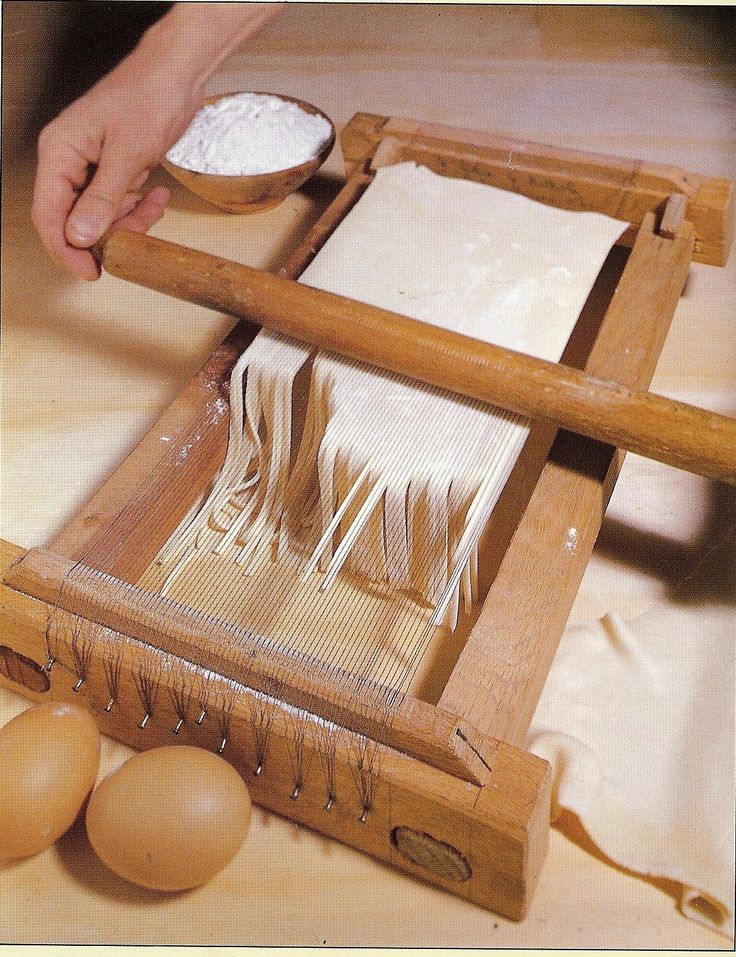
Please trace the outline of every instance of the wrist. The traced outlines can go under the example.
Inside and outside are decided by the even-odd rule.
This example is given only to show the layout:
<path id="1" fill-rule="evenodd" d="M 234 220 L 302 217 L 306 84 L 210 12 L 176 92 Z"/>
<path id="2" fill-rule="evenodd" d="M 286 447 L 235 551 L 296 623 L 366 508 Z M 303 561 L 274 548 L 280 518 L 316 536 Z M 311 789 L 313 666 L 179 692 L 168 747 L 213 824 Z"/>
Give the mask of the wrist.
<path id="1" fill-rule="evenodd" d="M 219 66 L 244 42 L 253 35 L 280 10 L 282 3 L 196 3 L 183 2 L 175 4 L 167 14 L 145 32 L 138 46 L 140 54 L 150 58 L 195 87 L 202 87 Z"/>

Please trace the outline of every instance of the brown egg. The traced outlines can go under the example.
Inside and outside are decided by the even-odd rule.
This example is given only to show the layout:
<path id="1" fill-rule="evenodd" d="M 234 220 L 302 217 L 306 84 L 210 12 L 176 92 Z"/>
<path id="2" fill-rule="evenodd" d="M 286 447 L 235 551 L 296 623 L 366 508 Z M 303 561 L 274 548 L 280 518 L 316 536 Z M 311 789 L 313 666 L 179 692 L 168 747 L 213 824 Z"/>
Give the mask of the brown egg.
<path id="1" fill-rule="evenodd" d="M 56 842 L 73 823 L 94 784 L 99 766 L 100 738 L 94 718 L 85 708 L 60 702 L 46 702 L 23 712 L 0 729 L 0 859 L 19 858 L 38 853 Z"/>
<path id="2" fill-rule="evenodd" d="M 91 797 L 86 814 L 87 831 L 92 846 L 101 859 L 112 871 L 134 883 L 157 890 L 184 890 L 204 884 L 232 860 L 247 834 L 251 816 L 250 797 L 242 778 L 224 759 L 206 750 L 189 746 L 165 746 L 137 754 L 101 782 Z"/>

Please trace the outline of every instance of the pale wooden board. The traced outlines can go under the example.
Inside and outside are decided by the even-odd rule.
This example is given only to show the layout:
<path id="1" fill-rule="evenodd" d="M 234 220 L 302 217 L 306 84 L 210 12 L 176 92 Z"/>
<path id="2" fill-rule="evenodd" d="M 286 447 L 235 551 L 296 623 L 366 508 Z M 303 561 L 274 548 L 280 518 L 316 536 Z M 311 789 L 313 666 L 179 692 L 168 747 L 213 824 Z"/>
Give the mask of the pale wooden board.
<path id="1" fill-rule="evenodd" d="M 299 92 L 341 122 L 360 109 L 483 128 L 592 150 L 642 156 L 724 176 L 735 176 L 732 91 L 717 50 L 698 30 L 679 26 L 675 11 L 618 11 L 613 29 L 610 11 L 522 8 L 513 17 L 505 10 L 447 11 L 428 24 L 416 10 L 375 11 L 356 22 L 352 9 L 291 8 L 217 81 L 221 90 L 257 74 L 262 88 Z M 665 882 L 659 888 L 603 864 L 556 831 L 529 919 L 517 926 L 390 872 L 377 863 L 259 812 L 246 850 L 216 883 L 189 896 L 155 899 L 105 874 L 76 830 L 58 848 L 0 873 L 3 896 L 0 939 L 215 943 L 402 944 L 501 946 L 613 946 L 719 948 L 725 940 L 677 916 Z M 3 535 L 27 546 L 46 543 L 103 480 L 222 337 L 230 322 L 105 280 L 93 287 L 66 280 L 42 259 L 27 219 L 32 157 L 6 165 L 6 238 L 4 343 L 11 400 L 5 407 Z M 671 585 L 716 534 L 718 521 L 733 513 L 733 499 L 710 483 L 629 456 L 573 614 L 580 619 L 615 608 L 630 616 L 667 597 Z M 734 259 L 725 271 L 695 266 L 653 385 L 658 391 L 733 413 L 734 356 L 722 347 L 733 334 Z M 255 220 L 227 219 L 180 194 L 157 234 L 258 265 L 280 263 L 299 232 L 317 216 L 318 192 L 312 191 Z M 0 721 L 13 714 L 21 702 L 3 691 Z M 107 766 L 128 752 L 106 744 Z M 454 52 L 453 71 L 446 72 L 447 50 Z M 41 350 L 54 357 L 45 365 L 36 360 Z M 33 51 L 33 32 L 19 36 Z M 482 13 L 482 29 L 471 29 Z M 339 170 L 338 156 L 327 169 Z"/>

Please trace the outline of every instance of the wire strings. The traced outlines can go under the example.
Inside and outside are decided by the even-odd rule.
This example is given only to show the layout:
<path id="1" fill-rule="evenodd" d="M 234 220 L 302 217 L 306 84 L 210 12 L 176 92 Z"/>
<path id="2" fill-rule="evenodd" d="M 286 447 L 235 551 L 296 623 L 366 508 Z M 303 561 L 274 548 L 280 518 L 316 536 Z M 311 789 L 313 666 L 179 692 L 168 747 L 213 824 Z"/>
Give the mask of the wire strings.
<path id="1" fill-rule="evenodd" d="M 180 660 L 167 645 L 167 627 L 185 618 L 192 660 L 167 687 L 180 727 L 190 719 L 192 698 L 198 698 L 198 723 L 212 711 L 225 750 L 236 695 L 247 689 L 258 774 L 265 763 L 274 701 L 285 701 L 295 800 L 302 789 L 312 755 L 317 754 L 326 786 L 326 809 L 334 806 L 336 749 L 344 741 L 364 817 L 372 803 L 382 752 L 376 740 L 386 740 L 434 637 L 452 630 L 478 599 L 478 542 L 528 435 L 529 423 L 517 416 L 326 353 L 318 352 L 280 335 L 261 332 L 237 361 L 231 373 L 227 454 L 206 490 L 192 501 L 192 478 L 209 466 L 204 451 L 208 435 L 225 413 L 223 399 L 212 400 L 142 481 L 136 493 L 66 578 L 57 607 L 73 606 L 74 595 L 105 583 L 109 593 L 99 612 L 103 622 L 122 603 L 135 618 L 135 638 L 161 650 L 162 673 Z M 156 502 L 157 525 L 176 528 L 134 588 L 113 575 L 118 557 L 145 533 L 151 502 Z M 80 683 L 84 683 L 93 645 L 110 631 L 76 616 L 54 615 L 47 636 L 50 662 L 60 639 L 69 644 Z M 146 725 L 156 711 L 160 676 L 149 668 L 133 671 Z M 114 704 L 127 639 L 118 637 L 104 656 L 111 708 Z M 211 661 L 227 661 L 227 685 L 210 694 Z M 562 344 L 572 331 L 579 309 L 560 317 Z M 372 185 L 349 217 L 357 213 L 371 193 Z M 494 328 L 485 328 L 483 338 L 494 341 Z M 353 294 L 370 301 L 370 288 Z M 188 668 L 196 681 L 181 680 Z M 316 260 L 329 255 L 330 241 Z M 315 284 L 314 270 L 304 276 Z"/>

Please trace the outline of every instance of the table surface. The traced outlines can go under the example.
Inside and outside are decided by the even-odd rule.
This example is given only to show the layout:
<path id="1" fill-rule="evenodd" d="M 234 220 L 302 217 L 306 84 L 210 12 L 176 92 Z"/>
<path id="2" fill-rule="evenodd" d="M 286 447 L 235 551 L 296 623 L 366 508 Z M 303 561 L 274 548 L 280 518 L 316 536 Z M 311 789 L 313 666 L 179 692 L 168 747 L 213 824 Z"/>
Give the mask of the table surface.
<path id="1" fill-rule="evenodd" d="M 291 5 L 216 76 L 211 90 L 250 88 L 295 94 L 322 107 L 339 126 L 360 110 L 488 130 L 555 144 L 664 162 L 715 175 L 736 177 L 736 72 L 712 14 L 650 8 L 356 7 Z M 0 942 L 244 944 L 723 948 L 725 938 L 685 920 L 675 909 L 676 888 L 664 880 L 646 880 L 605 862 L 569 814 L 552 830 L 547 862 L 528 918 L 517 925 L 399 874 L 343 847 L 257 809 L 250 837 L 234 863 L 204 888 L 182 895 L 151 894 L 115 878 L 96 860 L 78 824 L 55 847 L 29 860 L 0 867 Z M 34 153 L 8 134 L 5 145 L 3 200 L 3 350 L 4 374 L 2 537 L 26 547 L 47 543 L 121 461 L 227 332 L 230 320 L 105 277 L 91 285 L 64 275 L 47 260 L 29 223 Z M 702 479 L 629 455 L 572 614 L 575 621 L 600 616 L 614 608 L 628 618 L 663 603 L 727 522 L 736 522 L 735 493 Z M 694 264 L 652 385 L 658 392 L 734 415 L 734 306 L 736 255 L 725 270 Z M 174 185 L 170 208 L 155 234 L 261 267 L 276 269 L 336 191 L 343 164 L 337 148 L 319 177 L 276 209 L 254 217 L 230 217 L 215 210 Z M 21 75 L 20 63 L 31 52 L 49 48 L 50 4 L 18 5 L 40 9 L 23 31 L 6 30 L 4 102 L 11 132 L 23 125 L 23 97 L 40 96 L 38 78 Z M 0 689 L 0 725 L 25 706 L 21 698 Z M 102 764 L 112 768 L 131 752 L 106 740 Z"/>

